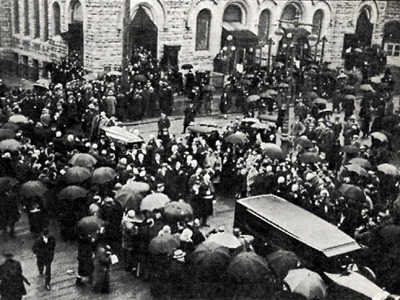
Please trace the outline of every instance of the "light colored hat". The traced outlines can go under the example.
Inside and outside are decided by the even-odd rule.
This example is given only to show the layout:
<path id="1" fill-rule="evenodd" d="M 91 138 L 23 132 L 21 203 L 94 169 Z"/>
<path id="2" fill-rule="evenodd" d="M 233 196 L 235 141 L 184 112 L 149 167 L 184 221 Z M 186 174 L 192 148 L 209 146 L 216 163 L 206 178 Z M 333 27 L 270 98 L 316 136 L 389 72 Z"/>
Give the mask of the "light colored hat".
<path id="1" fill-rule="evenodd" d="M 174 253 L 173 258 L 176 259 L 183 259 L 185 257 L 186 253 L 180 249 L 178 249 L 174 251 Z"/>
<path id="2" fill-rule="evenodd" d="M 192 230 L 188 229 L 189 228 L 185 228 L 181 234 L 180 236 L 180 240 L 185 242 L 189 242 L 192 241 L 191 238 L 193 234 Z"/>

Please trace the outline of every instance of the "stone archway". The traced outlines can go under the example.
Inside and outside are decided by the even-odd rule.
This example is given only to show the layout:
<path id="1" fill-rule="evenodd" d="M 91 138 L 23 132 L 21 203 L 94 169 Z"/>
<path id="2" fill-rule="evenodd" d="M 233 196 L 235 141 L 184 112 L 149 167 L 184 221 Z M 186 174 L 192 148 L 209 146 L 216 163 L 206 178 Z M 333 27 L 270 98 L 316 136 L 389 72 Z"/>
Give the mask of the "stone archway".
<path id="1" fill-rule="evenodd" d="M 365 6 L 360 13 L 358 18 L 357 21 L 355 33 L 355 41 L 356 45 L 354 46 L 362 48 L 371 45 L 374 25 L 371 21 L 371 11 L 369 7 Z"/>
<path id="2" fill-rule="evenodd" d="M 67 33 L 64 37 L 68 44 L 68 53 L 70 56 L 77 55 L 80 59 L 83 64 L 84 58 L 84 29 L 83 31 L 84 16 L 82 4 L 79 0 L 72 0 L 69 5 L 68 12 L 68 29 Z"/>

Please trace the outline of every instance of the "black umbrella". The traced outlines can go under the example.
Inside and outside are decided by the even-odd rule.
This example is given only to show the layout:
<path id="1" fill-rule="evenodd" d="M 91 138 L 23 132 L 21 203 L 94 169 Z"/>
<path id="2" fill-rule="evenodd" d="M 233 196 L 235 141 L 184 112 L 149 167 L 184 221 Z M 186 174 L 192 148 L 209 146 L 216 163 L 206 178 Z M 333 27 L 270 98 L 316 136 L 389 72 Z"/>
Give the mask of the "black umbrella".
<path id="1" fill-rule="evenodd" d="M 8 190 L 12 188 L 18 184 L 20 182 L 16 179 L 8 176 L 3 176 L 5 177 L 0 177 L 0 191 L 3 191 Z"/>
<path id="2" fill-rule="evenodd" d="M 0 128 L 0 141 L 3 140 L 8 139 L 12 139 L 14 138 L 16 134 L 13 130 L 9 129 Z"/>
<path id="3" fill-rule="evenodd" d="M 87 197 L 88 191 L 80 186 L 73 185 L 65 188 L 59 193 L 58 198 L 61 200 L 74 200 Z"/>
<path id="4" fill-rule="evenodd" d="M 306 164 L 313 163 L 317 163 L 321 161 L 321 159 L 318 153 L 311 152 L 307 152 L 302 154 L 301 154 L 299 158 L 299 161 Z"/>
<path id="5" fill-rule="evenodd" d="M 193 65 L 191 64 L 183 64 L 181 68 L 185 70 L 192 69 L 193 69 Z"/>
<path id="6" fill-rule="evenodd" d="M 171 202 L 166 204 L 164 208 L 163 209 L 163 213 L 164 217 L 170 220 L 174 220 L 178 221 L 182 220 L 189 219 L 189 220 L 193 218 L 193 210 L 190 204 L 187 203 L 183 201 L 173 201 Z"/>
<path id="7" fill-rule="evenodd" d="M 266 282 L 268 278 L 271 274 L 268 264 L 267 260 L 263 257 L 258 255 L 254 252 L 242 252 L 235 257 L 230 263 L 228 269 L 228 274 L 234 278 L 237 283 L 259 283 Z"/>
<path id="8" fill-rule="evenodd" d="M 147 79 L 145 75 L 141 74 L 137 74 L 133 76 L 133 81 L 140 82 L 147 82 Z"/>
<path id="9" fill-rule="evenodd" d="M 283 250 L 279 250 L 274 252 L 267 257 L 270 268 L 275 272 L 279 279 L 284 279 L 286 276 L 289 270 L 295 269 L 300 267 L 301 265 L 300 259 L 297 256 L 297 255 L 290 251 Z"/>

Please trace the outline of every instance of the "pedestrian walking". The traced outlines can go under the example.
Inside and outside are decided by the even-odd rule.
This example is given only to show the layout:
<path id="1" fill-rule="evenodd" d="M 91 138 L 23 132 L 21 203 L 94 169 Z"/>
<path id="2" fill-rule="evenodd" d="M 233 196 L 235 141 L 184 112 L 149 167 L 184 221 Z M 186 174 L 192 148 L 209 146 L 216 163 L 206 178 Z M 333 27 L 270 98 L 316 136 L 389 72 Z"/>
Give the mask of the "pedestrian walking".
<path id="1" fill-rule="evenodd" d="M 110 276 L 109 274 L 112 261 L 112 255 L 110 246 L 106 245 L 103 243 L 99 243 L 96 253 L 94 261 L 94 288 L 93 286 L 95 292 L 105 293 L 109 293 L 109 286 Z"/>
<path id="2" fill-rule="evenodd" d="M 19 261 L 13 259 L 13 254 L 9 253 L 5 253 L 4 256 L 6 259 L 4 263 L 0 267 L 0 294 L 2 300 L 20 300 L 26 293 L 24 283 L 30 285 L 29 281 L 24 277 L 21 264 Z"/>
<path id="3" fill-rule="evenodd" d="M 95 245 L 95 239 L 90 237 L 80 237 L 78 240 L 78 257 L 77 255 L 78 263 L 78 270 L 76 282 L 76 285 L 80 286 L 84 284 L 82 280 L 84 277 L 88 277 L 88 283 L 92 283 L 94 268 L 94 259 L 93 261 L 95 250 L 96 250 Z"/>
<path id="4" fill-rule="evenodd" d="M 36 256 L 37 260 L 37 265 L 40 277 L 42 276 L 45 269 L 45 287 L 47 291 L 50 291 L 51 269 L 51 264 L 54 258 L 54 255 L 56 243 L 55 239 L 51 234 L 50 236 L 49 230 L 46 228 L 42 230 L 41 235 L 34 243 L 32 250 Z"/>
<path id="5" fill-rule="evenodd" d="M 190 103 L 188 107 L 185 108 L 184 113 L 185 119 L 184 117 L 183 128 L 183 134 L 186 133 L 186 130 L 189 125 L 195 121 L 195 116 L 196 112 L 195 111 L 192 103 Z"/>

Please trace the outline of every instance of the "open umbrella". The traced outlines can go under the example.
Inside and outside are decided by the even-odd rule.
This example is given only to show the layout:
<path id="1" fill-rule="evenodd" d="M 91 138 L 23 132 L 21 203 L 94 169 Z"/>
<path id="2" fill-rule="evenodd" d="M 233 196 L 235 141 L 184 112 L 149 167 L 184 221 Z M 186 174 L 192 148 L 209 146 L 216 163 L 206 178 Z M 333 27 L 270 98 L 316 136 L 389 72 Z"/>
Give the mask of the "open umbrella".
<path id="1" fill-rule="evenodd" d="M 97 76 L 93 73 L 89 73 L 81 77 L 83 78 L 83 79 L 88 81 L 92 81 L 97 79 Z"/>
<path id="2" fill-rule="evenodd" d="M 90 178 L 91 176 L 91 172 L 86 167 L 74 166 L 75 167 L 68 168 L 65 173 L 66 174 L 62 175 L 61 179 L 68 184 L 74 184 L 81 183 Z"/>
<path id="3" fill-rule="evenodd" d="M 318 94 L 315 92 L 307 92 L 304 97 L 306 99 L 314 100 L 318 98 Z"/>
<path id="4" fill-rule="evenodd" d="M 221 275 L 226 271 L 230 261 L 230 256 L 228 248 L 222 246 L 216 243 L 206 241 L 197 246 L 194 252 L 188 257 L 189 261 L 193 266 L 196 270 L 197 277 L 205 281 L 212 282 L 220 279 Z"/>
<path id="5" fill-rule="evenodd" d="M 109 71 L 106 75 L 110 77 L 113 76 L 120 76 L 123 74 L 119 71 L 113 70 L 114 71 Z"/>
<path id="6" fill-rule="evenodd" d="M 311 152 L 307 152 L 302 154 L 299 156 L 299 161 L 306 164 L 311 164 L 320 162 L 321 160 L 320 155 L 319 157 L 318 153 Z"/>
<path id="7" fill-rule="evenodd" d="M 364 168 L 368 169 L 372 167 L 370 162 L 367 160 L 363 158 L 362 158 L 357 157 L 352 159 L 347 163 L 354 165 L 358 165 Z"/>
<path id="8" fill-rule="evenodd" d="M 191 64 L 184 64 L 180 67 L 185 70 L 192 69 L 193 69 L 193 65 Z"/>
<path id="9" fill-rule="evenodd" d="M 255 102 L 259 100 L 260 98 L 260 96 L 258 95 L 251 95 L 247 97 L 246 100 L 248 103 L 253 102 Z"/>
<path id="10" fill-rule="evenodd" d="M 340 148 L 342 149 L 340 151 L 344 153 L 348 153 L 353 154 L 358 153 L 360 152 L 360 148 L 358 146 L 352 145 L 346 145 Z"/>
<path id="11" fill-rule="evenodd" d="M 370 134 L 371 137 L 375 139 L 380 141 L 381 142 L 388 142 L 388 139 L 386 135 L 380 132 L 374 132 Z"/>
<path id="12" fill-rule="evenodd" d="M 348 95 L 350 94 L 344 96 L 346 97 L 342 98 L 347 101 L 355 101 L 356 99 L 357 98 L 353 95 Z"/>
<path id="13" fill-rule="evenodd" d="M 363 84 L 361 85 L 360 86 L 360 90 L 365 91 L 365 92 L 368 91 L 374 91 L 374 90 L 370 84 Z"/>
<path id="14" fill-rule="evenodd" d="M 275 273 L 278 277 L 280 279 L 284 279 L 287 275 L 289 271 L 290 270 L 299 268 L 301 265 L 300 259 L 297 256 L 297 255 L 290 251 L 282 250 L 278 250 L 274 252 L 267 256 L 267 261 L 268 259 L 269 266 Z"/>
<path id="15" fill-rule="evenodd" d="M 125 187 L 122 188 L 116 192 L 115 197 L 115 201 L 119 202 L 124 209 L 128 210 L 132 209 L 139 213 L 140 209 L 140 204 L 144 197 L 141 193 L 137 192 Z"/>
<path id="16" fill-rule="evenodd" d="M 297 293 L 309 299 L 321 299 L 325 297 L 326 290 L 328 286 L 323 280 L 319 274 L 304 268 L 300 269 L 290 270 L 284 280 L 288 284 L 290 288 L 291 292 Z"/>
<path id="17" fill-rule="evenodd" d="M 19 125 L 18 125 L 15 123 L 9 122 L 4 123 L 1 127 L 3 129 L 9 129 L 15 132 L 16 131 L 19 129 Z"/>
<path id="18" fill-rule="evenodd" d="M 398 246 L 400 239 L 400 225 L 390 224 L 382 227 L 379 231 L 379 235 L 383 238 L 387 245 L 393 246 L 394 247 L 398 247 Z"/>
<path id="19" fill-rule="evenodd" d="M 103 184 L 112 181 L 117 175 L 117 174 L 114 169 L 113 169 L 109 167 L 101 167 L 94 170 L 92 176 L 92 183 L 99 184 Z"/>
<path id="20" fill-rule="evenodd" d="M 73 185 L 65 188 L 59 193 L 58 198 L 60 200 L 74 200 L 87 197 L 88 192 L 89 191 L 79 186 Z"/>
<path id="21" fill-rule="evenodd" d="M 258 255 L 254 252 L 243 252 L 237 255 L 230 263 L 228 269 L 228 274 L 235 279 L 236 283 L 248 283 L 250 284 L 255 282 L 260 283 L 266 282 L 271 273 L 268 264 L 267 260 L 262 256 Z"/>
<path id="22" fill-rule="evenodd" d="M 0 177 L 0 191 L 5 191 L 9 190 L 17 185 L 19 182 L 18 180 L 12 177 L 6 176 L 2 177 Z"/>
<path id="23" fill-rule="evenodd" d="M 154 193 L 145 197 L 142 201 L 140 205 L 140 210 L 142 211 L 149 210 L 147 211 L 152 211 L 156 209 L 160 209 L 164 207 L 170 200 L 168 196 L 162 193 Z"/>
<path id="24" fill-rule="evenodd" d="M 365 200 L 365 196 L 362 189 L 360 187 L 350 184 L 341 184 L 341 185 L 338 190 L 343 196 L 350 198 L 354 200 L 364 201 Z"/>
<path id="25" fill-rule="evenodd" d="M 243 78 L 240 80 L 240 83 L 243 85 L 247 85 L 248 86 L 252 84 L 252 83 L 249 79 Z"/>
<path id="26" fill-rule="evenodd" d="M 104 221 L 100 219 L 95 216 L 87 216 L 78 221 L 77 225 L 77 229 L 80 235 L 84 237 L 86 237 L 89 235 L 97 235 L 100 231 L 100 230 L 104 225 Z"/>
<path id="27" fill-rule="evenodd" d="M 214 131 L 216 131 L 216 128 L 213 128 L 206 126 L 192 125 L 194 126 L 188 126 L 188 130 L 191 132 L 201 134 L 208 134 Z"/>
<path id="28" fill-rule="evenodd" d="M 267 130 L 270 130 L 271 126 L 270 125 L 266 123 L 257 122 L 253 124 L 252 123 L 251 128 L 265 130 L 263 129 Z"/>
<path id="29" fill-rule="evenodd" d="M 338 75 L 337 78 L 338 79 L 344 79 L 348 77 L 345 73 L 342 73 Z"/>
<path id="30" fill-rule="evenodd" d="M 16 134 L 13 130 L 9 129 L 0 128 L 0 141 L 7 139 L 13 139 L 16 135 Z"/>
<path id="31" fill-rule="evenodd" d="M 371 82 L 376 84 L 381 83 L 382 77 L 381 75 L 377 75 L 379 76 L 374 76 L 370 78 L 370 80 Z"/>
<path id="32" fill-rule="evenodd" d="M 46 89 L 48 90 L 50 85 L 50 81 L 46 79 L 41 79 L 37 80 L 34 84 L 34 88 L 35 87 Z"/>
<path id="33" fill-rule="evenodd" d="M 38 197 L 42 198 L 44 195 L 48 190 L 46 186 L 41 182 L 37 180 L 33 180 L 31 181 L 25 182 L 25 183 L 21 185 L 20 194 L 26 198 Z"/>
<path id="34" fill-rule="evenodd" d="M 147 82 L 147 79 L 145 75 L 141 74 L 137 74 L 133 76 L 133 81 L 138 82 Z"/>
<path id="35" fill-rule="evenodd" d="M 215 86 L 211 84 L 208 84 L 204 86 L 203 89 L 205 91 L 211 92 L 215 92 L 216 91 L 216 87 Z"/>
<path id="36" fill-rule="evenodd" d="M 282 150 L 278 145 L 271 143 L 261 143 L 260 148 L 261 146 L 262 152 L 263 154 L 271 158 L 272 159 L 283 159 L 284 157 L 283 151 Z"/>
<path id="37" fill-rule="evenodd" d="M 379 171 L 385 174 L 386 175 L 395 176 L 399 176 L 400 174 L 399 169 L 395 166 L 391 164 L 385 163 L 377 166 L 378 171 Z"/>
<path id="38" fill-rule="evenodd" d="M 260 94 L 260 98 L 272 98 L 278 94 L 278 92 L 274 90 L 270 89 L 266 91 L 265 91 Z"/>
<path id="39" fill-rule="evenodd" d="M 150 253 L 155 254 L 170 254 L 176 249 L 180 246 L 180 244 L 177 239 L 176 239 L 170 234 L 163 234 L 155 237 L 150 241 L 149 245 L 149 249 Z"/>
<path id="40" fill-rule="evenodd" d="M 246 135 L 242 132 L 237 132 L 225 137 L 225 141 L 234 144 L 238 144 L 242 145 L 248 143 L 246 142 L 250 142 L 249 141 Z"/>
<path id="41" fill-rule="evenodd" d="M 3 151 L 15 151 L 19 150 L 22 146 L 22 144 L 18 141 L 14 139 L 7 139 L 0 142 L 0 150 Z"/>
<path id="42" fill-rule="evenodd" d="M 29 120 L 26 116 L 20 114 L 17 114 L 10 116 L 8 122 L 10 122 L 20 124 L 26 124 L 30 121 Z"/>
<path id="43" fill-rule="evenodd" d="M 347 171 L 356 173 L 357 174 L 364 177 L 369 177 L 369 175 L 367 171 L 362 167 L 358 165 L 352 164 L 348 164 L 350 165 L 346 165 L 345 168 Z"/>
<path id="44" fill-rule="evenodd" d="M 190 204 L 187 203 L 183 201 L 174 201 L 166 204 L 163 210 L 163 216 L 168 219 L 171 220 L 181 221 L 182 220 L 189 219 L 189 220 L 193 218 L 193 210 Z"/>
<path id="45" fill-rule="evenodd" d="M 300 145 L 304 148 L 307 149 L 312 147 L 313 145 L 311 141 L 306 137 L 308 136 L 303 136 L 305 135 L 301 136 L 295 139 L 294 142 L 295 144 Z"/>
<path id="46" fill-rule="evenodd" d="M 218 232 L 216 233 L 211 235 L 207 240 L 209 242 L 214 242 L 220 245 L 230 249 L 235 249 L 241 246 L 241 244 L 237 237 L 232 234 L 233 233 L 225 232 Z"/>
<path id="47" fill-rule="evenodd" d="M 283 82 L 282 82 L 278 84 L 278 88 L 289 88 L 289 85 L 287 83 Z"/>
<path id="48" fill-rule="evenodd" d="M 317 99 L 313 100 L 313 103 L 317 105 L 325 105 L 325 107 L 328 103 L 326 99 L 320 98 L 315 98 Z"/>
<path id="49" fill-rule="evenodd" d="M 334 112 L 330 109 L 323 109 L 319 111 L 318 114 L 319 117 L 323 117 L 327 115 L 332 115 L 333 113 Z"/>
<path id="50" fill-rule="evenodd" d="M 91 168 L 92 167 L 97 163 L 97 159 L 91 155 L 86 153 L 80 153 L 73 155 L 73 157 L 69 160 L 69 164 L 70 164 L 74 166 L 78 166 Z"/>
<path id="51" fill-rule="evenodd" d="M 125 188 L 129 189 L 132 191 L 139 193 L 145 193 L 149 191 L 150 191 L 150 187 L 148 183 L 135 181 L 131 180 L 128 180 L 126 184 L 122 187 Z"/>

